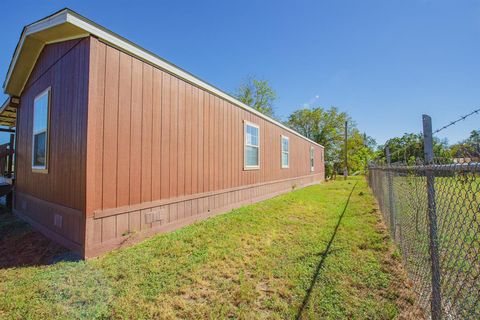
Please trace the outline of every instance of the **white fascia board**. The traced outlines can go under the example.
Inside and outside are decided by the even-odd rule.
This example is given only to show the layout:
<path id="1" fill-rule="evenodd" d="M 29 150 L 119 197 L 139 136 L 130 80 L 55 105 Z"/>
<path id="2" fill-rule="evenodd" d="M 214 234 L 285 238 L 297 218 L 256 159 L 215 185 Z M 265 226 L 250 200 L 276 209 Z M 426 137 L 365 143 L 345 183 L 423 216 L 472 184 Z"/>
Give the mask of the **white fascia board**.
<path id="1" fill-rule="evenodd" d="M 4 111 L 6 109 L 10 102 L 10 98 L 9 96 L 1 106 L 0 109 L 0 113 Z"/>
<path id="2" fill-rule="evenodd" d="M 26 31 L 26 35 L 32 34 L 52 27 L 66 22 L 67 20 L 68 13 L 65 9 L 51 16 L 34 23 L 27 26 Z"/>
<path id="3" fill-rule="evenodd" d="M 189 73 L 183 70 L 125 39 L 79 15 L 67 9 L 65 9 L 49 17 L 34 23 L 26 27 L 22 35 L 16 50 L 5 81 L 3 86 L 4 90 L 9 80 L 24 41 L 27 36 L 63 23 L 69 23 L 78 27 L 121 50 L 177 76 L 182 79 L 208 91 L 230 102 L 235 105 L 244 109 L 292 133 L 313 144 L 323 148 L 323 146 L 309 139 L 292 129 L 250 107 L 217 88 L 203 81 Z"/>
<path id="4" fill-rule="evenodd" d="M 11 62 L 8 70 L 6 78 L 3 84 L 3 88 L 5 91 L 6 86 L 9 81 L 15 65 L 17 61 L 19 54 L 27 36 L 52 27 L 66 22 L 67 16 L 68 14 L 66 10 L 63 10 L 51 16 L 29 25 L 25 27 L 22 33 L 18 44 L 16 48 Z"/>
<path id="5" fill-rule="evenodd" d="M 68 22 L 84 30 L 106 42 L 145 61 L 146 61 L 166 71 L 177 76 L 182 79 L 208 91 L 272 123 L 314 144 L 323 148 L 323 146 L 305 137 L 294 130 L 289 128 L 277 121 L 261 113 L 236 99 L 215 87 L 205 82 L 185 71 L 171 64 L 125 39 L 124 39 L 101 27 L 93 24 L 82 17 L 71 12 L 68 12 L 67 21 Z"/>

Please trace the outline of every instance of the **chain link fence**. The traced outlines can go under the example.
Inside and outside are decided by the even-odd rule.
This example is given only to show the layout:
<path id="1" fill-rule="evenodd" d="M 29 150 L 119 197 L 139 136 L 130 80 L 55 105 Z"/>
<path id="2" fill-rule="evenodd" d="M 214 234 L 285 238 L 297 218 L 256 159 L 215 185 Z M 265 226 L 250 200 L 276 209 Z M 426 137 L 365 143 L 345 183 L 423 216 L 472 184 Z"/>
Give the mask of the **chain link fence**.
<path id="1" fill-rule="evenodd" d="M 436 161 L 428 166 L 420 163 L 415 165 L 398 164 L 394 165 L 370 165 L 368 173 L 368 182 L 378 201 L 386 223 L 389 227 L 391 234 L 401 253 L 405 267 L 416 291 L 419 305 L 435 319 L 480 319 L 480 163 L 476 162 L 457 164 Z"/>

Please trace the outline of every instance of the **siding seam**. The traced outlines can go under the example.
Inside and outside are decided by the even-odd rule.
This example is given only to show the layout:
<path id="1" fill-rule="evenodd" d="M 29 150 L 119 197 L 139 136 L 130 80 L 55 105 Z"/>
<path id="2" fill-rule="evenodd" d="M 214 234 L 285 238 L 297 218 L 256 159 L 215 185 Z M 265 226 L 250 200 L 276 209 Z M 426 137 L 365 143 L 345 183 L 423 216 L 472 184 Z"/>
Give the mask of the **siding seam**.
<path id="1" fill-rule="evenodd" d="M 118 72 L 117 77 L 118 75 L 117 88 L 117 104 L 116 102 L 117 110 L 117 121 L 116 119 L 117 124 L 116 128 L 117 134 L 116 133 L 117 139 L 117 154 L 116 167 L 116 171 L 115 178 L 116 176 L 115 201 L 117 207 L 118 205 L 118 184 L 119 178 L 118 180 L 119 169 L 118 171 L 119 165 L 119 145 L 120 143 L 118 138 L 119 136 L 120 124 L 119 119 L 120 121 L 120 87 L 121 79 L 120 75 L 121 65 L 121 53 L 119 50 L 118 55 L 118 64 L 119 62 Z"/>
<path id="2" fill-rule="evenodd" d="M 128 153 L 129 160 L 128 181 L 128 202 L 131 206 L 131 172 L 130 174 L 131 169 L 132 159 L 132 154 L 131 150 L 132 148 L 131 144 L 132 130 L 132 125 L 133 121 L 132 120 L 133 98 L 133 60 L 130 56 L 130 109 L 129 107 L 130 114 L 129 119 L 130 117 L 130 134 L 128 144 L 129 142 L 129 155 Z M 129 219 L 129 225 L 130 223 L 130 217 Z"/>
<path id="3" fill-rule="evenodd" d="M 30 88 L 48 72 L 49 72 L 51 68 L 52 68 L 61 60 L 74 49 L 77 45 L 81 43 L 85 38 L 81 38 L 81 39 L 77 41 L 74 45 L 56 60 L 34 80 L 27 86 L 26 85 L 22 92 Z M 40 54 L 39 57 L 36 59 L 40 58 Z"/>
<path id="4" fill-rule="evenodd" d="M 128 210 L 135 211 L 139 211 L 158 206 L 163 206 L 197 199 L 223 195 L 232 192 L 240 191 L 255 188 L 264 187 L 280 183 L 288 182 L 294 180 L 303 179 L 311 177 L 314 178 L 323 174 L 323 172 L 313 174 L 309 174 L 297 177 L 288 178 L 254 184 L 244 185 L 239 187 L 220 190 L 211 191 L 188 196 L 184 196 L 173 198 L 169 198 L 148 202 L 144 202 L 134 205 L 134 208 L 128 208 Z M 95 210 L 94 217 L 96 219 L 108 217 L 120 214 L 125 212 L 115 213 L 127 207 L 119 207 L 117 208 L 112 208 L 101 210 Z"/>

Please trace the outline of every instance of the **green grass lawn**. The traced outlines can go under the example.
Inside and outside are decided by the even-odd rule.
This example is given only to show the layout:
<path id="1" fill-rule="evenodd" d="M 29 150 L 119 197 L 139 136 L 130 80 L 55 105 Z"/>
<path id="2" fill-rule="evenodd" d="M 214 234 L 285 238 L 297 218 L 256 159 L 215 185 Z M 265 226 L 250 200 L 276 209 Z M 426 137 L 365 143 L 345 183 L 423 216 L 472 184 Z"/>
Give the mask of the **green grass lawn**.
<path id="1" fill-rule="evenodd" d="M 132 247 L 119 250 L 89 261 L 63 262 L 51 265 L 9 268 L 0 270 L 0 318 L 27 319 L 91 318 L 148 319 L 154 318 L 267 319 L 285 319 L 296 318 L 305 303 L 300 318 L 307 319 L 389 319 L 412 312 L 413 297 L 398 259 L 380 219 L 376 204 L 362 176 L 346 181 L 330 182 L 295 191 L 251 206 L 247 206 L 167 234 L 158 235 Z M 356 187 L 327 254 L 325 253 L 351 190 L 356 183 Z M 316 278 L 317 266 L 323 260 L 322 265 Z"/>

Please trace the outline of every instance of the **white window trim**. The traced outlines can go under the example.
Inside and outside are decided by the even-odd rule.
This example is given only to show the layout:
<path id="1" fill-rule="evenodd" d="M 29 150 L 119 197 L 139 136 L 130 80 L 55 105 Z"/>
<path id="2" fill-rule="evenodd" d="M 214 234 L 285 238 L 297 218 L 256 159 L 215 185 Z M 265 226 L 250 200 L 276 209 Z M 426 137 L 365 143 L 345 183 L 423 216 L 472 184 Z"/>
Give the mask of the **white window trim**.
<path id="1" fill-rule="evenodd" d="M 257 124 L 244 120 L 244 170 L 256 170 L 260 169 L 260 128 Z M 258 150 L 258 165 L 253 166 L 249 165 L 247 165 L 246 157 L 247 153 L 247 146 L 256 147 Z M 247 144 L 247 126 L 257 127 L 258 131 L 258 146 Z"/>
<path id="2" fill-rule="evenodd" d="M 289 156 L 290 145 L 289 138 L 288 136 L 281 135 L 281 168 L 286 169 L 284 168 L 289 168 L 290 161 Z M 284 151 L 283 146 L 283 141 L 285 138 L 288 142 L 288 151 Z M 285 165 L 283 163 L 283 154 L 286 153 L 287 155 L 287 163 L 289 164 Z"/>
<path id="3" fill-rule="evenodd" d="M 315 154 L 314 148 L 312 145 L 310 148 L 309 161 L 310 159 L 310 166 L 311 172 L 314 172 L 315 170 L 315 157 L 314 152 Z M 312 158 L 313 160 L 313 166 L 312 163 Z"/>
<path id="4" fill-rule="evenodd" d="M 40 173 L 48 173 L 49 153 L 49 132 L 50 120 L 51 98 L 52 98 L 51 93 L 51 87 L 48 87 L 40 93 L 35 97 L 33 106 L 32 127 L 32 145 L 31 143 L 32 155 L 31 161 L 32 167 L 32 171 Z M 47 120 L 46 129 L 34 132 L 35 114 L 35 105 L 38 99 L 42 98 L 44 95 L 48 95 L 47 116 Z M 45 146 L 46 150 L 45 159 L 45 166 L 34 166 L 34 153 L 35 149 L 34 147 L 35 139 L 35 135 L 43 132 L 46 132 L 46 137 Z"/>

